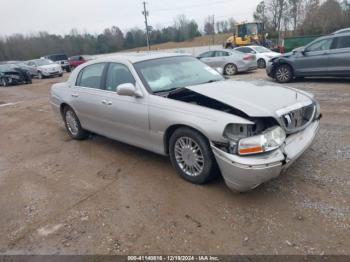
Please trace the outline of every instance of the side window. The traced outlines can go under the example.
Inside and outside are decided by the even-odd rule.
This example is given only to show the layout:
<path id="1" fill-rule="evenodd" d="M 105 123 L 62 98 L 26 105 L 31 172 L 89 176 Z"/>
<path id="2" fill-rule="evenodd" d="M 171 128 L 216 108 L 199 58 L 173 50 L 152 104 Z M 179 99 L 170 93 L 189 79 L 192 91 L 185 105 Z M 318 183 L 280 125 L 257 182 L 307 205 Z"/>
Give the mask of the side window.
<path id="1" fill-rule="evenodd" d="M 204 58 L 213 57 L 214 56 L 214 52 L 212 51 L 208 51 L 210 52 L 206 52 L 200 55 L 200 58 Z"/>
<path id="2" fill-rule="evenodd" d="M 319 41 L 307 47 L 306 51 L 309 52 L 318 51 L 329 50 L 333 39 L 324 39 Z"/>
<path id="3" fill-rule="evenodd" d="M 235 50 L 245 53 L 251 53 L 252 51 L 252 49 L 245 47 L 240 47 L 242 48 L 238 48 Z"/>
<path id="4" fill-rule="evenodd" d="M 81 70 L 81 71 L 78 76 L 77 85 L 78 86 L 87 87 L 96 89 L 100 89 L 101 87 L 101 81 L 105 65 L 105 63 L 100 63 L 96 64 L 90 65 Z"/>
<path id="5" fill-rule="evenodd" d="M 124 65 L 115 63 L 111 63 L 108 68 L 106 80 L 106 90 L 111 91 L 116 91 L 117 86 L 121 85 L 119 84 L 130 83 L 135 84 L 135 80 L 128 68 Z"/>
<path id="6" fill-rule="evenodd" d="M 350 48 L 350 36 L 345 36 L 337 38 L 337 43 L 336 47 L 337 49 L 346 48 Z"/>
<path id="7" fill-rule="evenodd" d="M 217 57 L 229 56 L 229 53 L 225 51 L 216 51 L 215 54 L 216 58 Z"/>

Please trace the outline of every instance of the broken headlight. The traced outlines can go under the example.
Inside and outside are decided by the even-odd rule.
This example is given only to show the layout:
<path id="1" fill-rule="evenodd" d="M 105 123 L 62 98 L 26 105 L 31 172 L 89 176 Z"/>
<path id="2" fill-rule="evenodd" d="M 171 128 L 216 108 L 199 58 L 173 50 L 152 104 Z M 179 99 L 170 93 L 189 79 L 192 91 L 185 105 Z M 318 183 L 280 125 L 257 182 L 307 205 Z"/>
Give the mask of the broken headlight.
<path id="1" fill-rule="evenodd" d="M 276 149 L 280 147 L 283 143 L 285 141 L 286 135 L 283 129 L 279 126 L 275 126 L 268 129 L 261 134 L 249 137 L 243 138 L 238 141 L 237 151 L 239 155 L 247 155 L 261 153 L 271 151 Z"/>

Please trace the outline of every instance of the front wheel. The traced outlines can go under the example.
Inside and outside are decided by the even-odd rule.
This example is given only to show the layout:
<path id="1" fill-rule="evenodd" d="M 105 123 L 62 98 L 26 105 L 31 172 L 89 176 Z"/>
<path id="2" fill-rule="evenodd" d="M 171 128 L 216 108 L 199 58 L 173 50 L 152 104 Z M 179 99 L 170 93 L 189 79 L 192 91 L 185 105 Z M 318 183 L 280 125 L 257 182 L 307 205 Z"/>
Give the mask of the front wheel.
<path id="1" fill-rule="evenodd" d="M 293 72 L 290 66 L 285 64 L 281 64 L 283 65 L 279 65 L 275 70 L 275 79 L 280 83 L 286 83 L 290 82 L 293 78 Z"/>
<path id="2" fill-rule="evenodd" d="M 7 87 L 8 85 L 8 80 L 6 78 L 2 78 L 1 81 L 1 83 L 3 87 Z"/>
<path id="3" fill-rule="evenodd" d="M 227 64 L 224 69 L 224 73 L 229 76 L 235 75 L 237 73 L 237 69 L 236 65 L 235 65 L 231 63 L 229 64 Z"/>
<path id="4" fill-rule="evenodd" d="M 196 184 L 203 184 L 217 177 L 218 175 L 218 170 L 216 162 L 208 141 L 201 133 L 189 128 L 184 127 L 176 130 L 170 138 L 169 143 L 169 153 L 172 164 L 180 176 L 186 180 Z"/>
<path id="5" fill-rule="evenodd" d="M 38 79 L 43 79 L 44 77 L 42 73 L 40 72 L 38 72 Z"/>
<path id="6" fill-rule="evenodd" d="M 88 136 L 88 132 L 82 128 L 80 122 L 73 109 L 67 106 L 66 106 L 63 111 L 63 116 L 66 128 L 68 133 L 73 139 L 80 140 L 86 139 Z"/>
<path id="7" fill-rule="evenodd" d="M 260 58 L 259 60 L 258 58 L 257 65 L 258 63 L 258 68 L 266 68 L 266 61 L 264 59 Z"/>

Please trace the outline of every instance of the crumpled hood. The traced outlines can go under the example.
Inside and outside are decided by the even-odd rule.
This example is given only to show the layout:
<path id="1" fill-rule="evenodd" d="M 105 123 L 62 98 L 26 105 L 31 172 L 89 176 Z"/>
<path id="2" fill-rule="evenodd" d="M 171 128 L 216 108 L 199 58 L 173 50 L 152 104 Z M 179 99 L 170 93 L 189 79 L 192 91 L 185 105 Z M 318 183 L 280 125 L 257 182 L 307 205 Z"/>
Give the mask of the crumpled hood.
<path id="1" fill-rule="evenodd" d="M 278 118 L 277 110 L 280 110 L 284 108 L 288 108 L 294 105 L 303 105 L 312 103 L 312 95 L 302 91 L 298 91 L 292 88 L 284 87 L 277 85 L 268 85 L 262 81 L 246 82 L 248 81 L 234 81 L 229 80 L 225 81 L 221 81 L 200 85 L 185 87 L 188 89 L 231 106 L 239 110 L 252 117 L 273 117 Z"/>

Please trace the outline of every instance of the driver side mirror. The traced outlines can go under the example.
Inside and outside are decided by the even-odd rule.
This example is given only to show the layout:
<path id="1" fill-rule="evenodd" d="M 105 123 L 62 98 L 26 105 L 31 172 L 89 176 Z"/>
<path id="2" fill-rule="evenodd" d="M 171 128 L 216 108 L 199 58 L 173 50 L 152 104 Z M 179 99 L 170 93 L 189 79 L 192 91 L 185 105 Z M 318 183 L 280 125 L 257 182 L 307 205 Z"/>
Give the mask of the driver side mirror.
<path id="1" fill-rule="evenodd" d="M 141 92 L 137 90 L 135 85 L 131 83 L 124 83 L 119 85 L 118 85 L 116 89 L 117 90 L 117 94 L 123 96 L 129 96 L 138 98 L 143 96 Z"/>

